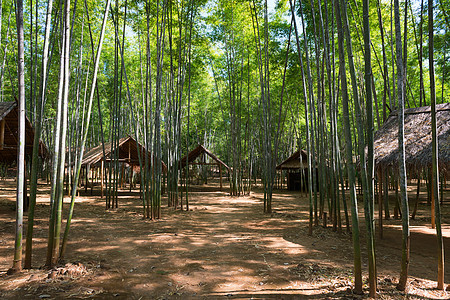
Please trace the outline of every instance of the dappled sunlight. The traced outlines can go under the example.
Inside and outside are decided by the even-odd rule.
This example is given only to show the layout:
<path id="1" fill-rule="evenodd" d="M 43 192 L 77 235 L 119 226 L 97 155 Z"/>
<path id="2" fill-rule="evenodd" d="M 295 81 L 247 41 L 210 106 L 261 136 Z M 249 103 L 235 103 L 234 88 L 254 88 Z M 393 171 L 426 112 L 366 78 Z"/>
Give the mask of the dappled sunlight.
<path id="1" fill-rule="evenodd" d="M 309 199 L 302 193 L 292 193 L 282 190 L 274 192 L 273 213 L 267 214 L 262 212 L 263 192 L 256 189 L 250 196 L 230 197 L 224 192 L 203 192 L 199 186 L 196 191 L 190 193 L 190 212 L 175 210 L 162 205 L 162 219 L 154 220 L 142 219 L 141 201 L 137 193 L 126 191 L 120 196 L 118 209 L 105 210 L 105 198 L 83 195 L 77 199 L 65 261 L 79 261 L 91 267 L 92 275 L 78 279 L 76 286 L 88 286 L 99 291 L 108 298 L 118 294 L 125 299 L 143 296 L 170 298 L 179 295 L 190 297 L 234 297 L 249 298 L 253 297 L 294 299 L 301 297 L 327 298 L 333 295 L 331 291 L 344 291 L 352 285 L 353 253 L 351 234 L 334 232 L 332 228 L 314 227 L 313 236 L 307 235 Z M 429 271 L 434 268 L 435 249 L 427 245 L 435 243 L 435 230 L 422 225 L 417 219 L 411 226 L 411 275 L 428 280 L 434 280 Z M 401 236 L 401 220 L 392 219 L 385 222 L 385 239 L 377 240 L 378 266 L 380 274 L 397 275 L 401 252 L 401 245 L 398 241 Z M 11 266 L 14 235 L 14 197 L 10 197 L 0 208 L 0 254 L 4 257 L 1 261 L 0 273 Z M 38 202 L 34 244 L 36 265 L 42 265 L 45 260 L 46 245 L 48 232 L 48 198 L 43 194 Z M 29 276 L 7 286 L 14 289 L 26 285 Z M 443 230 L 448 245 L 449 226 L 445 223 Z M 360 229 L 363 241 L 365 234 L 364 221 L 362 217 Z M 366 244 L 362 242 L 362 256 L 366 255 Z M 420 216 L 425 215 L 424 210 L 419 210 Z M 425 245 L 419 245 L 419 241 L 427 241 Z M 167 203 L 167 198 L 163 196 L 162 203 Z M 0 289 L 5 289 L 0 280 Z"/>

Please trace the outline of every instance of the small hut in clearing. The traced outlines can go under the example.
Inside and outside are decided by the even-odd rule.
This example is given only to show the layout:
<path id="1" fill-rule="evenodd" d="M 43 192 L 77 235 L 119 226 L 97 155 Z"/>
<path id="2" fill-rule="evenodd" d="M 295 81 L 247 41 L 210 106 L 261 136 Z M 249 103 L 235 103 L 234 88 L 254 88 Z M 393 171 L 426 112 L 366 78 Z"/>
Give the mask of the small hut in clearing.
<path id="1" fill-rule="evenodd" d="M 0 102 L 0 162 L 9 164 L 17 160 L 18 138 L 19 140 L 18 131 L 18 118 L 19 114 L 17 102 L 13 101 L 14 102 Z M 31 158 L 33 149 L 34 133 L 34 129 L 30 121 L 26 117 L 25 124 L 25 154 L 26 160 Z M 40 141 L 39 148 L 39 155 L 42 159 L 48 157 L 48 151 L 42 141 Z"/>
<path id="2" fill-rule="evenodd" d="M 432 144 L 431 109 L 430 105 L 425 107 L 413 108 L 404 110 L 405 118 L 404 126 L 405 142 L 405 155 L 406 167 L 409 174 L 418 174 L 420 171 L 429 169 L 432 165 Z M 374 152 L 376 169 L 398 168 L 398 158 L 399 154 L 398 145 L 398 112 L 394 111 L 388 118 L 382 127 L 375 133 L 374 140 Z M 444 176 L 448 177 L 450 170 L 450 103 L 436 105 L 438 148 L 439 172 Z"/>
<path id="3" fill-rule="evenodd" d="M 407 109 L 404 112 L 405 118 L 404 125 L 405 147 L 405 159 L 408 179 L 417 178 L 417 187 L 419 192 L 420 186 L 420 178 L 430 170 L 432 166 L 432 139 L 431 116 L 431 106 Z M 381 201 L 383 194 L 387 200 L 388 190 L 386 189 L 389 175 L 388 170 L 392 170 L 393 177 L 397 177 L 399 164 L 398 135 L 398 112 L 394 111 L 388 118 L 382 127 L 374 134 L 374 144 L 375 168 L 379 182 L 384 182 L 384 184 L 379 184 L 379 203 L 384 203 Z M 442 184 L 448 176 L 450 171 L 450 103 L 436 105 L 437 132 L 438 142 L 438 167 Z M 431 222 L 433 228 L 435 223 L 434 204 L 434 194 L 430 192 L 429 196 L 432 203 Z M 419 194 L 417 191 L 412 219 L 416 215 L 419 199 Z M 394 209 L 394 218 L 398 216 L 398 200 Z M 443 194 L 441 188 L 441 201 L 443 201 Z M 384 214 L 389 217 L 387 209 Z M 383 205 L 379 205 L 380 213 Z"/>
<path id="4" fill-rule="evenodd" d="M 306 171 L 308 167 L 308 156 L 306 150 L 298 150 L 276 167 L 276 168 L 281 174 L 281 188 L 283 185 L 283 171 L 285 171 L 287 175 L 287 190 L 302 190 L 306 191 L 308 184 L 308 175 Z"/>
<path id="5" fill-rule="evenodd" d="M 101 190 L 101 195 L 103 196 L 104 175 L 103 173 L 106 167 L 105 162 L 111 161 L 115 151 L 115 144 L 114 146 L 110 143 L 104 143 L 105 153 L 103 153 L 103 146 L 100 145 L 93 148 L 84 153 L 82 163 L 82 170 L 84 171 L 85 185 L 85 190 L 89 185 L 93 186 L 89 182 L 92 172 L 97 178 L 100 174 Z M 128 136 L 119 140 L 118 145 L 118 161 L 121 167 L 121 186 L 123 186 L 123 182 L 125 178 L 125 167 L 128 166 L 132 170 L 140 166 L 139 157 L 140 156 L 144 164 L 145 154 L 147 155 L 147 160 L 150 164 L 152 155 L 149 151 L 145 150 L 144 146 L 139 143 L 132 137 Z M 167 173 L 167 167 L 163 161 L 162 164 L 162 171 Z M 132 176 L 132 172 L 130 172 L 130 176 Z M 130 190 L 131 188 L 131 180 L 130 182 Z"/>
<path id="6" fill-rule="evenodd" d="M 188 165 L 192 165 L 207 166 L 205 165 L 213 166 L 217 166 L 219 171 L 220 187 L 221 188 L 223 187 L 222 180 L 222 169 L 225 168 L 229 174 L 230 168 L 221 160 L 217 157 L 210 151 L 203 146 L 199 144 L 197 147 L 188 153 L 187 158 L 185 155 L 180 161 L 181 170 L 186 167 L 186 160 L 188 163 Z M 206 161 L 206 155 L 210 157 L 215 162 L 207 163 Z M 201 156 L 201 162 L 195 162 L 195 160 Z"/>

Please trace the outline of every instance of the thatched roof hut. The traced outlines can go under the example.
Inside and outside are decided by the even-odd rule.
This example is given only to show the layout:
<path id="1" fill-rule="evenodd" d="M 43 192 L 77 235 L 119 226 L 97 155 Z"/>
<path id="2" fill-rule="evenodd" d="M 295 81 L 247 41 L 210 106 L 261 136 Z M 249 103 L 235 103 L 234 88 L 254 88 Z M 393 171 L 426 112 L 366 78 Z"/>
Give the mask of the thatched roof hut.
<path id="1" fill-rule="evenodd" d="M 188 153 L 187 158 L 189 164 L 193 163 L 200 155 L 205 154 L 212 158 L 216 163 L 218 165 L 220 165 L 224 167 L 229 171 L 230 169 L 227 165 L 210 151 L 202 145 L 199 144 L 197 147 Z M 181 168 L 184 168 L 186 165 L 186 156 L 184 156 L 180 161 Z"/>
<path id="2" fill-rule="evenodd" d="M 16 101 L 10 102 L 0 102 L 0 162 L 9 163 L 13 162 L 17 160 L 17 149 L 19 136 L 18 134 L 19 116 L 18 105 Z M 34 129 L 28 118 L 25 119 L 25 157 L 31 157 L 33 149 L 34 133 Z M 40 141 L 39 150 L 39 155 L 43 158 L 48 157 L 49 153 L 42 141 Z"/>
<path id="3" fill-rule="evenodd" d="M 405 110 L 405 158 L 408 171 L 417 171 L 431 167 L 432 154 L 431 106 L 425 107 L 413 108 Z M 376 168 L 383 168 L 398 167 L 398 112 L 394 111 L 389 117 L 381 128 L 375 133 L 374 140 L 374 151 Z M 436 105 L 438 148 L 439 169 L 441 173 L 449 174 L 450 170 L 450 103 Z"/>
<path id="4" fill-rule="evenodd" d="M 281 170 L 281 169 L 285 170 L 290 169 L 303 169 L 308 167 L 308 161 L 307 152 L 304 150 L 298 150 L 295 152 L 276 167 L 277 170 Z M 300 156 L 300 152 L 301 154 L 301 159 Z"/>
<path id="5" fill-rule="evenodd" d="M 179 163 L 180 164 L 180 168 L 182 169 L 186 167 L 186 163 L 188 163 L 188 165 L 217 165 L 219 169 L 220 188 L 224 187 L 223 186 L 222 181 L 222 168 L 225 168 L 228 172 L 229 174 L 231 168 L 227 165 L 209 150 L 202 145 L 200 143 L 199 145 L 182 158 Z M 194 161 L 198 158 L 202 156 L 203 155 L 203 159 L 205 155 L 208 155 L 211 159 L 215 161 L 216 162 L 211 163 L 207 163 L 204 161 L 195 163 Z"/>
<path id="6" fill-rule="evenodd" d="M 144 146 L 139 143 L 132 137 L 128 136 L 121 139 L 120 138 L 118 147 L 119 155 L 119 161 L 125 162 L 129 164 L 135 165 L 139 165 L 139 157 L 138 148 L 142 159 L 144 159 L 144 152 L 148 155 L 150 162 L 151 153 L 145 150 Z M 102 160 L 107 160 L 111 159 L 111 155 L 113 148 L 111 143 L 104 143 L 106 159 L 103 154 L 103 149 L 102 145 L 97 146 L 91 149 L 84 153 L 82 162 L 82 166 L 95 166 L 100 164 Z M 163 172 L 167 172 L 167 167 L 163 161 L 162 166 Z"/>
<path id="7" fill-rule="evenodd" d="M 275 167 L 279 172 L 282 177 L 283 170 L 286 175 L 287 179 L 287 190 L 302 190 L 306 191 L 308 188 L 308 179 L 306 169 L 308 169 L 308 155 L 307 151 L 303 150 L 298 150 L 295 152 L 281 163 Z M 317 177 L 318 173 L 316 168 L 312 167 L 313 176 L 316 176 L 315 182 L 318 182 Z M 281 189 L 283 186 L 283 177 L 281 180 Z"/>

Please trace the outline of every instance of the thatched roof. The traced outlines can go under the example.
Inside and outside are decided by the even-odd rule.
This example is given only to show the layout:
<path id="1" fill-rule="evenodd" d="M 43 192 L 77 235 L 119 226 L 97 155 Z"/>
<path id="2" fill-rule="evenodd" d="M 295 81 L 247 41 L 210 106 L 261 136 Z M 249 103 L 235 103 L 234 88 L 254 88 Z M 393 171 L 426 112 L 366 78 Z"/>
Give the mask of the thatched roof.
<path id="1" fill-rule="evenodd" d="M 144 158 L 143 153 L 147 153 L 148 157 L 151 158 L 151 152 L 143 150 L 146 149 L 132 137 L 128 136 L 123 138 L 119 140 L 119 160 L 135 165 L 139 165 L 139 159 L 138 148 L 140 152 L 143 160 Z M 83 166 L 90 165 L 98 165 L 104 158 L 103 153 L 103 149 L 102 144 L 91 149 L 84 153 L 82 163 Z M 112 148 L 112 143 L 105 143 L 105 152 L 107 160 L 111 158 Z M 164 172 L 167 170 L 167 166 L 162 161 L 162 168 Z"/>
<path id="2" fill-rule="evenodd" d="M 206 154 L 219 164 L 223 166 L 229 171 L 230 169 L 226 164 L 217 157 L 210 151 L 204 147 L 205 146 L 199 144 L 196 148 L 189 152 L 188 155 L 187 160 L 188 158 L 188 163 L 191 163 L 196 159 L 202 154 L 204 153 Z M 186 156 L 185 156 L 180 160 L 181 168 L 183 168 L 186 166 Z"/>
<path id="3" fill-rule="evenodd" d="M 432 153 L 431 109 L 430 105 L 425 107 L 413 108 L 405 110 L 405 157 L 407 169 L 413 171 L 431 167 Z M 398 112 L 394 111 L 389 117 L 381 128 L 375 133 L 374 140 L 374 150 L 376 167 L 398 167 Z M 438 142 L 438 155 L 440 172 L 448 173 L 450 170 L 450 103 L 436 105 L 437 128 Z"/>
<path id="4" fill-rule="evenodd" d="M 19 140 L 18 129 L 19 124 L 18 119 L 19 114 L 17 101 L 11 102 L 0 102 L 0 122 L 5 122 L 4 133 L 4 140 L 3 145 L 0 145 L 0 162 L 10 163 L 17 160 L 18 138 Z M 25 119 L 25 157 L 31 157 L 33 149 L 34 133 L 34 129 L 28 118 Z M 49 152 L 41 140 L 40 142 L 39 149 L 39 156 L 45 158 L 49 156 Z"/>
<path id="5" fill-rule="evenodd" d="M 298 150 L 295 152 L 289 157 L 276 167 L 277 170 L 284 169 L 298 169 L 307 168 L 308 166 L 308 161 L 307 152 L 304 150 Z M 301 154 L 301 161 L 300 158 L 300 152 Z"/>

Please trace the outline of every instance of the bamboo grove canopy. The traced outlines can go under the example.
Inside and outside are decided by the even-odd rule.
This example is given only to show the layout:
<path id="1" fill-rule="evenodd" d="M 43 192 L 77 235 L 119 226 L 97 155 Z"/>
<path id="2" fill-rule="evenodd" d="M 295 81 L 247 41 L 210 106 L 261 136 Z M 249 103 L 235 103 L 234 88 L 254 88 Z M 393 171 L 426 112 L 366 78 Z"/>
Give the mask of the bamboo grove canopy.
<path id="1" fill-rule="evenodd" d="M 118 155 L 119 161 L 128 163 L 132 165 L 139 165 L 139 155 L 141 155 L 141 159 L 144 161 L 145 158 L 144 153 L 147 154 L 149 163 L 152 156 L 150 152 L 145 150 L 145 148 L 132 137 L 128 136 L 123 138 L 119 140 L 118 147 Z M 99 165 L 104 158 L 103 151 L 103 146 L 99 145 L 91 149 L 84 154 L 82 162 L 82 166 L 88 166 L 86 165 L 94 166 Z M 114 149 L 111 143 L 104 143 L 105 150 L 106 160 L 111 160 L 111 155 Z M 162 163 L 162 168 L 163 172 L 167 172 L 167 167 L 163 161 Z M 138 153 L 138 148 L 140 153 Z"/>
<path id="2" fill-rule="evenodd" d="M 0 102 L 0 162 L 9 163 L 13 162 L 17 160 L 17 153 L 19 136 L 18 133 L 19 120 L 18 115 L 19 117 L 18 105 L 16 101 L 10 102 Z M 28 118 L 25 119 L 25 157 L 32 157 L 34 135 L 34 129 Z M 39 156 L 44 159 L 50 156 L 47 149 L 42 141 L 39 142 Z"/>
<path id="3" fill-rule="evenodd" d="M 277 171 L 278 170 L 284 169 L 282 170 L 291 169 L 303 169 L 308 167 L 308 163 L 307 152 L 304 150 L 298 150 L 295 152 L 276 167 Z M 301 154 L 301 160 L 300 157 L 300 152 Z"/>
<path id="4" fill-rule="evenodd" d="M 188 153 L 187 158 L 189 164 L 193 163 L 198 157 L 204 153 L 206 154 L 214 160 L 217 164 L 222 166 L 226 168 L 230 172 L 230 168 L 222 161 L 211 152 L 202 145 L 199 144 L 197 147 Z M 182 169 L 186 166 L 186 156 L 185 156 L 181 159 L 180 163 Z"/>
<path id="5" fill-rule="evenodd" d="M 423 107 L 407 109 L 404 111 L 405 117 L 405 160 L 408 171 L 416 172 L 427 168 L 431 168 L 432 162 L 432 144 L 431 109 L 430 105 Z M 374 144 L 375 163 L 377 168 L 381 168 L 398 167 L 398 112 L 394 111 L 389 117 L 381 128 L 375 133 Z M 436 105 L 436 112 L 437 126 L 439 171 L 443 174 L 449 174 L 450 168 L 450 103 Z"/>

